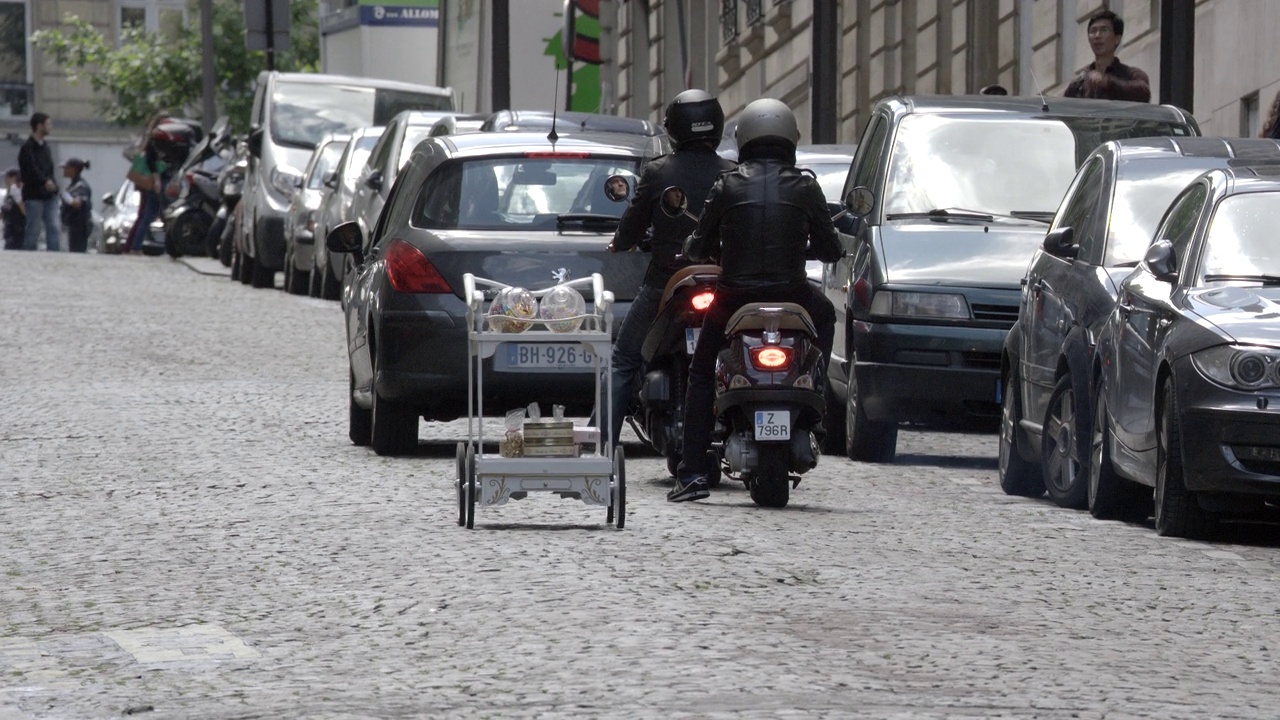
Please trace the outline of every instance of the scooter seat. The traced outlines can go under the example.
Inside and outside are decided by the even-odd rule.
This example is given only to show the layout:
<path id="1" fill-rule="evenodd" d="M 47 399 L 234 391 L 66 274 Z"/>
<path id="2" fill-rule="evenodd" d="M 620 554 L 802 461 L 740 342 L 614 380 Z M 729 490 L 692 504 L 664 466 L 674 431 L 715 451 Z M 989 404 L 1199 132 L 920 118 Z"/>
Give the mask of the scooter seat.
<path id="1" fill-rule="evenodd" d="M 676 271 L 665 285 L 656 314 L 660 314 L 676 291 L 687 279 L 696 276 L 718 276 L 720 272 L 720 266 L 707 264 L 708 265 L 692 265 Z"/>
<path id="2" fill-rule="evenodd" d="M 800 305 L 792 303 L 750 303 L 742 307 L 734 313 L 727 324 L 725 332 L 726 337 L 745 331 L 790 330 L 807 333 L 810 337 L 817 338 L 817 332 L 808 313 Z"/>

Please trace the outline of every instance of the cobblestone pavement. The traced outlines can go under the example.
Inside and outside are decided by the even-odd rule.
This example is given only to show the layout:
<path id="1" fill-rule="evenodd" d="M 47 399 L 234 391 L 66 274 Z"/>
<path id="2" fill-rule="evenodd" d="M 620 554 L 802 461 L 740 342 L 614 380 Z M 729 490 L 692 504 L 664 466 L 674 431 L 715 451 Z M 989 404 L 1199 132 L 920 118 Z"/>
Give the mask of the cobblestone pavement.
<path id="1" fill-rule="evenodd" d="M 663 460 L 646 456 L 628 460 L 630 515 L 625 531 L 605 528 L 603 510 L 541 495 L 479 513 L 474 532 L 455 525 L 453 453 L 463 425 L 428 426 L 419 457 L 385 460 L 347 442 L 341 318 L 337 305 L 239 285 L 167 259 L 3 252 L 0 262 L 0 719 L 144 717 L 163 718 L 517 716 L 984 718 L 1275 718 L 1280 599 L 1278 532 L 1245 530 L 1216 545 L 1157 538 L 1149 527 L 1099 522 L 1041 501 L 1005 497 L 996 487 L 994 436 L 903 432 L 898 463 L 879 466 L 826 457 L 782 512 L 757 509 L 732 485 L 701 504 L 668 505 Z"/>

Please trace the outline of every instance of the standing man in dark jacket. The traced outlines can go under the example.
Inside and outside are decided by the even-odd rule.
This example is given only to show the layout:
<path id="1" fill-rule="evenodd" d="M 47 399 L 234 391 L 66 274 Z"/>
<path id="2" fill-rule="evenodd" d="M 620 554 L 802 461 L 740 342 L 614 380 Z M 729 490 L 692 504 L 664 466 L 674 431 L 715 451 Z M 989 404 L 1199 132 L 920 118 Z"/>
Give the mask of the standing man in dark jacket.
<path id="1" fill-rule="evenodd" d="M 637 381 L 642 362 L 641 351 L 645 337 L 656 317 L 662 293 L 671 275 L 690 263 L 677 259 L 685 239 L 696 225 L 689 216 L 671 217 L 662 211 L 660 202 L 663 191 L 672 185 L 683 188 L 690 204 L 700 205 L 719 175 L 734 167 L 734 163 L 719 156 L 715 151 L 723 133 L 724 113 L 717 99 L 702 90 L 692 89 L 678 94 L 666 108 L 663 126 L 676 147 L 673 153 L 655 159 L 646 165 L 638 183 L 635 196 L 623 214 L 609 249 L 613 252 L 627 251 L 641 246 L 647 232 L 652 228 L 651 257 L 644 280 L 626 315 L 613 349 L 612 407 L 609 416 L 611 438 L 617 442 L 631 399 L 637 391 Z"/>
<path id="2" fill-rule="evenodd" d="M 38 239 L 42 227 L 44 231 L 47 250 L 54 251 L 60 250 L 59 206 L 58 189 L 55 179 L 55 169 L 51 151 L 45 139 L 52 132 L 52 120 L 46 113 L 36 112 L 30 118 L 32 134 L 19 150 L 19 167 L 22 184 L 22 196 L 26 210 L 26 224 L 23 248 L 27 250 L 38 250 Z"/>
<path id="3" fill-rule="evenodd" d="M 1065 92 L 1065 97 L 1074 97 L 1149 102 L 1151 97 L 1149 76 L 1141 69 L 1123 64 L 1115 55 L 1124 32 L 1124 21 L 1111 10 L 1099 10 L 1091 16 L 1087 25 L 1088 40 L 1095 57 L 1094 62 L 1084 68 L 1068 86 Z"/>
<path id="4" fill-rule="evenodd" d="M 709 193 L 701 219 L 685 246 L 685 255 L 692 261 L 718 257 L 721 269 L 715 297 L 704 319 L 689 371 L 681 463 L 674 488 L 667 495 L 672 503 L 701 499 L 709 495 L 708 475 L 715 461 L 710 452 L 714 397 L 713 376 L 717 356 L 727 341 L 723 334 L 729 318 L 744 305 L 755 302 L 793 302 L 805 308 L 818 331 L 818 346 L 827 359 L 833 347 L 835 308 L 807 279 L 805 265 L 808 252 L 825 262 L 837 262 L 843 253 L 824 195 L 815 177 L 796 168 L 795 149 L 800 136 L 795 116 L 787 105 L 771 98 L 751 102 L 741 113 L 735 135 L 739 150 L 739 167 L 721 176 Z"/>

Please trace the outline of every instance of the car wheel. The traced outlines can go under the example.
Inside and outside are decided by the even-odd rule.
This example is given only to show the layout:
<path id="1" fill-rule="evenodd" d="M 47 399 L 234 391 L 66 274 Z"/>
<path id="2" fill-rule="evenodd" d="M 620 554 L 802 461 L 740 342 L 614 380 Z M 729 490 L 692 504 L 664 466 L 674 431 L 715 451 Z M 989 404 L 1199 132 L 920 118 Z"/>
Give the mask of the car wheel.
<path id="1" fill-rule="evenodd" d="M 845 408 L 845 453 L 849 459 L 862 461 L 880 463 L 892 462 L 896 454 L 896 443 L 898 432 L 897 423 L 876 422 L 868 418 L 860 401 L 860 396 L 855 370 L 856 360 L 851 353 L 849 380 Z"/>
<path id="2" fill-rule="evenodd" d="M 1091 516 L 1100 519 L 1112 519 L 1130 522 L 1141 522 L 1151 515 L 1152 503 L 1152 492 L 1149 488 L 1121 477 L 1115 472 L 1110 453 L 1110 432 L 1107 401 L 1104 381 L 1100 377 L 1095 395 L 1094 418 L 1091 433 L 1091 448 L 1087 504 Z"/>
<path id="3" fill-rule="evenodd" d="M 1045 492 L 1045 485 L 1041 470 L 1036 464 L 1025 459 L 1021 452 L 1024 436 L 1020 428 L 1022 414 L 1019 376 L 1015 367 L 1010 369 L 1003 388 L 998 457 L 998 472 L 1001 489 L 1010 496 L 1038 497 Z"/>
<path id="4" fill-rule="evenodd" d="M 316 298 L 320 297 L 320 277 L 321 273 L 317 267 L 313 262 L 308 278 L 308 288 L 307 293 L 309 297 Z"/>
<path id="5" fill-rule="evenodd" d="M 1154 505 L 1155 529 L 1159 535 L 1201 540 L 1211 536 L 1215 528 L 1215 517 L 1201 508 L 1196 494 L 1186 488 L 1180 434 L 1173 383 L 1170 377 L 1163 388 L 1157 435 L 1157 467 Z"/>
<path id="6" fill-rule="evenodd" d="M 230 266 L 230 279 L 233 281 L 239 281 L 241 269 L 241 257 L 239 252 L 233 250 L 231 254 Z"/>
<path id="7" fill-rule="evenodd" d="M 826 432 L 822 445 L 822 453 L 828 455 L 838 455 L 843 452 L 846 441 L 846 420 L 845 409 L 839 401 L 828 380 L 825 389 L 825 410 L 823 422 Z"/>
<path id="8" fill-rule="evenodd" d="M 1084 399 L 1074 386 L 1071 373 L 1066 373 L 1058 380 L 1050 397 L 1042 434 L 1041 465 L 1045 487 L 1051 499 L 1062 508 L 1083 509 L 1087 507 L 1088 491 L 1088 462 L 1090 454 L 1091 419 L 1084 407 Z"/>
<path id="9" fill-rule="evenodd" d="M 328 265 L 327 269 L 322 274 L 320 285 L 320 298 L 327 300 L 339 300 L 341 292 L 341 283 L 334 274 L 334 270 L 332 260 Z"/>
<path id="10" fill-rule="evenodd" d="M 359 407 L 354 398 L 354 374 L 349 371 L 349 438 L 354 445 L 363 447 L 369 445 L 371 441 L 372 425 L 372 411 Z"/>
<path id="11" fill-rule="evenodd" d="M 419 415 L 406 405 L 388 400 L 380 396 L 377 388 L 376 379 L 381 373 L 375 370 L 371 396 L 373 397 L 370 447 L 380 456 L 397 456 L 409 454 L 416 449 L 418 442 Z"/>
<path id="12" fill-rule="evenodd" d="M 298 295 L 307 295 L 310 281 L 310 276 L 308 272 L 298 269 L 290 264 L 286 269 L 289 294 Z"/>

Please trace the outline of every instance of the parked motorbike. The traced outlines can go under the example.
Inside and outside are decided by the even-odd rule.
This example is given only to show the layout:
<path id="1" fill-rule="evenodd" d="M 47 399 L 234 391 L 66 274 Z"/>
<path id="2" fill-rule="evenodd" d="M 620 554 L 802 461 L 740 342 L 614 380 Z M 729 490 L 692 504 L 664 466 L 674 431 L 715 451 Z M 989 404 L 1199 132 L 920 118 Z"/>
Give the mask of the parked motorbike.
<path id="1" fill-rule="evenodd" d="M 217 249 L 209 245 L 208 236 L 222 203 L 219 177 L 231 152 L 231 136 L 229 123 L 224 117 L 215 127 L 192 151 L 178 173 L 184 184 L 178 198 L 167 206 L 163 214 L 165 229 L 165 250 L 171 257 L 192 256 L 204 256 L 217 257 Z"/>
<path id="2" fill-rule="evenodd" d="M 247 144 L 243 141 L 238 141 L 231 161 L 225 165 L 219 177 L 219 182 L 221 202 L 205 242 L 211 243 L 216 250 L 216 256 L 224 267 L 232 267 L 234 244 L 235 212 L 242 196 L 248 165 Z"/>
<path id="3" fill-rule="evenodd" d="M 817 430 L 821 425 L 826 404 L 824 360 L 817 344 L 817 331 L 807 312 L 799 305 L 784 302 L 746 304 L 732 315 L 724 330 L 727 342 L 715 361 L 715 421 L 711 444 L 718 457 L 721 470 L 726 476 L 744 482 L 755 504 L 766 507 L 785 507 L 791 490 L 800 482 L 799 476 L 816 467 L 821 451 Z M 663 192 L 662 209 L 670 215 L 688 214 L 683 191 L 674 186 Z"/>

